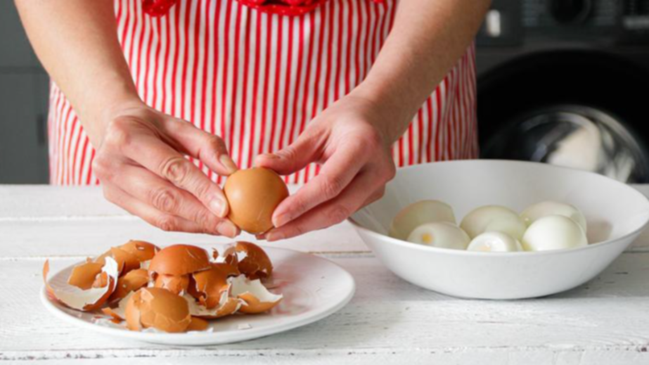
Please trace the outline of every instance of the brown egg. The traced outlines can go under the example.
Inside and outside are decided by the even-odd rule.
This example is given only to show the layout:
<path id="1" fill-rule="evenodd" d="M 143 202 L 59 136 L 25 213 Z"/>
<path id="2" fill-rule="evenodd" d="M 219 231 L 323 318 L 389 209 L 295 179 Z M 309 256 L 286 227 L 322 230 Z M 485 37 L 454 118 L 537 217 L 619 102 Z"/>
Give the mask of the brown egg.
<path id="1" fill-rule="evenodd" d="M 149 272 L 164 275 L 180 276 L 190 274 L 199 271 L 210 269 L 210 259 L 207 251 L 199 247 L 188 245 L 179 244 L 166 247 L 158 252 L 151 261 L 149 268 Z"/>
<path id="2" fill-rule="evenodd" d="M 165 289 L 159 288 L 142 288 L 135 293 L 128 301 L 125 312 L 127 327 L 131 330 L 140 330 L 143 328 L 155 328 L 162 331 L 173 333 L 186 331 L 192 320 L 187 302 L 184 298 L 174 294 Z"/>
<path id="3" fill-rule="evenodd" d="M 238 171 L 228 177 L 224 186 L 224 192 L 229 204 L 229 213 L 228 218 L 241 229 L 253 234 L 259 234 L 270 230 L 273 226 L 271 218 L 275 209 L 289 194 L 286 184 L 274 171 L 263 168 L 253 168 Z"/>

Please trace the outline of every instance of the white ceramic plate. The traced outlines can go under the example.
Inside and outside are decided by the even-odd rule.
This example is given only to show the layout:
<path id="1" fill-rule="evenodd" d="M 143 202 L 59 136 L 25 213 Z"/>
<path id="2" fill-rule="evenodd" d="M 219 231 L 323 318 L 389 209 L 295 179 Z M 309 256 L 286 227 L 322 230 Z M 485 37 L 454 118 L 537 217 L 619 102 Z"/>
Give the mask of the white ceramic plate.
<path id="1" fill-rule="evenodd" d="M 351 275 L 339 266 L 326 259 L 312 255 L 284 249 L 264 247 L 275 268 L 273 275 L 273 292 L 281 293 L 285 296 L 281 303 L 267 314 L 251 315 L 236 315 L 216 320 L 210 321 L 211 330 L 203 332 L 193 332 L 176 334 L 130 331 L 123 327 L 112 326 L 102 320 L 100 325 L 96 320 L 98 313 L 93 312 L 87 313 L 76 311 L 50 300 L 47 296 L 44 287 L 41 293 L 41 299 L 46 308 L 55 315 L 68 323 L 112 336 L 154 343 L 176 345 L 209 345 L 229 343 L 248 340 L 283 332 L 315 322 L 330 315 L 345 306 L 353 296 L 355 289 L 355 284 Z M 49 280 L 55 280 L 57 276 L 68 277 L 72 267 L 68 267 L 51 276 Z"/>

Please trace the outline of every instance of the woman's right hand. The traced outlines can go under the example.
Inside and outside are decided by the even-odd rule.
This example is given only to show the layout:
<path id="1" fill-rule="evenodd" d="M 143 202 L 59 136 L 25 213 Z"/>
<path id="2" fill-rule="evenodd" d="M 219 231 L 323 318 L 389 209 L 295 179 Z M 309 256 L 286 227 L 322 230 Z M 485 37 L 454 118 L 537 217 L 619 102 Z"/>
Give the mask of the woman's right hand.
<path id="1" fill-rule="evenodd" d="M 139 101 L 105 112 L 101 122 L 106 126 L 100 141 L 92 167 L 102 184 L 105 198 L 162 230 L 215 234 L 233 237 L 239 233 L 239 229 L 226 218 L 228 211 L 227 201 L 220 187 L 184 156 L 190 156 L 199 160 L 213 171 L 221 175 L 228 175 L 236 171 L 236 166 L 230 157 L 222 139 L 199 129 L 190 123 L 159 112 Z"/>

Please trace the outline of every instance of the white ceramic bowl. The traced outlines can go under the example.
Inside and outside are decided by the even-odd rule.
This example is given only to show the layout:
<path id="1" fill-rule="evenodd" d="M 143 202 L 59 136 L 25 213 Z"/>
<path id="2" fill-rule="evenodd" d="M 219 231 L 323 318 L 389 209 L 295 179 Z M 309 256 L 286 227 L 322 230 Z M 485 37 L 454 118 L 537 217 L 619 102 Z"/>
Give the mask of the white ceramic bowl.
<path id="1" fill-rule="evenodd" d="M 486 160 L 470 160 L 424 164 L 400 169 L 394 180 L 389 183 L 384 197 L 354 214 L 350 220 L 364 241 L 387 267 L 398 276 L 418 286 L 457 297 L 491 299 L 514 299 L 544 296 L 571 289 L 594 278 L 625 250 L 642 231 L 649 220 L 649 202 L 645 196 L 629 186 L 597 174 L 538 163 Z M 424 199 L 438 199 L 453 206 L 458 221 L 472 209 L 482 205 L 495 204 L 504 205 L 520 212 L 529 205 L 546 200 L 554 200 L 569 203 L 581 209 L 587 220 L 589 245 L 584 248 L 539 252 L 491 253 L 442 249 L 411 243 L 386 236 L 392 218 L 405 206 Z"/>

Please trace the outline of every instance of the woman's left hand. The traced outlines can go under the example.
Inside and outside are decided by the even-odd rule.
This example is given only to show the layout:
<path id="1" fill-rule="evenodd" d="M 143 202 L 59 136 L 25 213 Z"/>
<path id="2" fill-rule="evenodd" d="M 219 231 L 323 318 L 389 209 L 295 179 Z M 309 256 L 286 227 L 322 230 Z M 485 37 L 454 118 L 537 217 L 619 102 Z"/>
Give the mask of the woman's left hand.
<path id="1" fill-rule="evenodd" d="M 313 162 L 322 164 L 319 174 L 311 180 L 296 193 L 283 201 L 273 213 L 273 223 L 275 228 L 263 236 L 268 240 L 274 241 L 292 237 L 311 231 L 325 228 L 343 221 L 360 208 L 382 197 L 385 184 L 395 176 L 395 168 L 391 151 L 393 139 L 388 132 L 392 116 L 381 110 L 378 104 L 366 98 L 357 96 L 352 93 L 339 100 L 310 122 L 305 130 L 293 144 L 276 153 L 258 156 L 255 162 L 257 166 L 269 168 L 283 175 L 294 173 Z"/>

